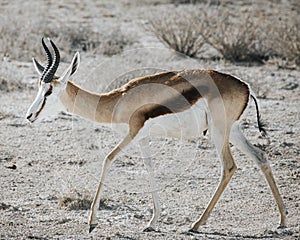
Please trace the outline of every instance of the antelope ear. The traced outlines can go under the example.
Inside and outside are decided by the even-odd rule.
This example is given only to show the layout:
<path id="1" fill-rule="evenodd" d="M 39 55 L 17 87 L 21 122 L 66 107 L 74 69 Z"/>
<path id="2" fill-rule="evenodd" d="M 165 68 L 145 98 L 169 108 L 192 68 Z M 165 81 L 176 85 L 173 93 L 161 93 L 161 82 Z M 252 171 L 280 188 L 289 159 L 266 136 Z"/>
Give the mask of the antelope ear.
<path id="1" fill-rule="evenodd" d="M 35 69 L 39 75 L 43 75 L 42 74 L 44 70 L 44 67 L 34 58 L 32 58 L 32 59 Z"/>
<path id="2" fill-rule="evenodd" d="M 75 73 L 79 67 L 80 61 L 80 57 L 79 52 L 76 52 L 74 56 L 70 65 L 69 66 L 62 75 L 59 80 L 63 86 L 66 86 L 67 82 L 72 75 L 75 74 Z"/>

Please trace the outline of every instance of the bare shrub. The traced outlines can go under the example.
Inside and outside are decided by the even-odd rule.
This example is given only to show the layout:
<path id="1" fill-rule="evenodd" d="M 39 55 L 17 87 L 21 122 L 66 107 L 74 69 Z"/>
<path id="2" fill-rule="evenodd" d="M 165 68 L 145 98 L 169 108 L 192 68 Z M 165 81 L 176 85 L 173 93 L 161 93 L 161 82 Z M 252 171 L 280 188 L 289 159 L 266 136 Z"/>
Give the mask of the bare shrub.
<path id="1" fill-rule="evenodd" d="M 208 29 L 210 30 L 208 35 L 204 37 L 209 44 L 220 52 L 225 59 L 234 62 L 257 62 L 261 63 L 269 57 L 271 53 L 271 49 L 266 45 L 264 43 L 263 33 L 259 21 L 254 21 L 255 18 L 251 15 L 246 13 L 242 15 L 236 16 L 228 12 L 221 13 L 223 12 L 218 11 L 217 13 L 208 16 L 209 20 L 207 26 Z"/>
<path id="2" fill-rule="evenodd" d="M 181 53 L 191 57 L 196 57 L 203 52 L 202 46 L 206 43 L 202 36 L 206 30 L 205 26 L 205 21 L 200 21 L 200 18 L 196 14 L 196 13 L 184 11 L 184 13 L 178 12 L 174 12 L 171 14 L 167 14 L 159 18 L 154 19 L 150 21 L 150 29 L 157 37 L 162 43 L 174 50 Z"/>
<path id="3" fill-rule="evenodd" d="M 151 28 L 160 41 L 169 47 L 179 52 L 192 57 L 199 57 L 200 53 L 203 53 L 203 47 L 206 43 L 210 45 L 220 53 L 224 59 L 234 63 L 241 62 L 257 62 L 262 63 L 272 54 L 271 49 L 264 41 L 264 34 L 259 21 L 250 14 L 244 13 L 236 15 L 221 9 L 210 8 L 207 4 L 202 10 L 191 13 L 185 11 L 184 15 L 177 12 L 172 13 L 151 21 Z"/>
<path id="4" fill-rule="evenodd" d="M 285 19 L 281 19 L 277 20 L 277 24 L 270 23 L 269 25 L 268 40 L 268 44 L 271 45 L 276 57 L 278 57 L 282 59 L 280 67 L 290 67 L 291 65 L 295 65 L 300 66 L 300 33 L 299 29 L 300 23 L 300 19 L 299 15 Z"/>

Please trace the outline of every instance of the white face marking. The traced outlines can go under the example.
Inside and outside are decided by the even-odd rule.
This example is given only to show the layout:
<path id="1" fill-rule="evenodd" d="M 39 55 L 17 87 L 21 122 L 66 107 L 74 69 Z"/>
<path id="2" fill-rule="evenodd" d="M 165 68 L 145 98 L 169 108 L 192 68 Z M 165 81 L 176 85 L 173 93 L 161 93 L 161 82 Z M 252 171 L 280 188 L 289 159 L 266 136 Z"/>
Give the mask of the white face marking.
<path id="1" fill-rule="evenodd" d="M 29 108 L 27 112 L 26 117 L 28 121 L 33 122 L 39 119 L 43 118 L 47 116 L 53 115 L 57 113 L 61 110 L 62 110 L 58 95 L 59 91 L 60 91 L 59 87 L 55 87 L 49 83 L 42 82 L 39 86 L 39 89 L 37 95 L 35 99 Z"/>
<path id="2" fill-rule="evenodd" d="M 80 58 L 78 51 L 74 56 L 70 65 L 65 71 L 61 77 L 59 78 L 52 79 L 51 83 L 40 82 L 39 86 L 39 90 L 35 99 L 29 108 L 26 114 L 26 119 L 31 122 L 33 122 L 44 117 L 57 114 L 58 112 L 66 110 L 65 106 L 61 103 L 60 97 L 61 91 L 65 89 L 67 85 L 69 79 L 77 70 L 79 66 Z M 40 64 L 34 59 L 34 65 L 39 75 L 42 76 L 44 67 Z M 53 47 L 53 41 L 52 43 Z"/>

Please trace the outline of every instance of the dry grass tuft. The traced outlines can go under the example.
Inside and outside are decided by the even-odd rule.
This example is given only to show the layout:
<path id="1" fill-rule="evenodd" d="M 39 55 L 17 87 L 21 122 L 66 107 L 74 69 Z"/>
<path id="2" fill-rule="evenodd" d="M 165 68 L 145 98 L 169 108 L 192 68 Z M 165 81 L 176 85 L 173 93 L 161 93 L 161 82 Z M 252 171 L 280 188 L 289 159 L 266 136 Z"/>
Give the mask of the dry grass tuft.
<path id="1" fill-rule="evenodd" d="M 60 207 L 65 209 L 68 210 L 89 210 L 91 206 L 93 200 L 92 196 L 88 191 L 84 191 L 83 193 L 78 192 L 78 191 L 74 189 L 72 190 L 71 190 L 69 194 L 67 194 L 60 198 L 58 202 Z M 109 209 L 112 208 L 108 206 L 107 203 L 109 199 L 106 197 L 102 197 L 100 200 L 100 204 L 99 209 L 101 208 L 105 208 Z"/>
<path id="2" fill-rule="evenodd" d="M 106 36 L 102 35 L 99 42 L 99 46 L 95 49 L 95 53 L 104 55 L 109 56 L 117 55 L 122 53 L 126 46 L 131 46 L 129 45 L 133 44 L 133 40 L 123 34 L 119 28 L 115 28 L 110 31 Z"/>
<path id="3" fill-rule="evenodd" d="M 89 210 L 92 203 L 92 198 L 90 194 L 88 192 L 80 193 L 76 190 L 72 190 L 69 195 L 65 195 L 60 199 L 59 200 L 59 206 L 65 209 L 70 210 Z"/>
<path id="4" fill-rule="evenodd" d="M 28 86 L 24 86 L 24 84 L 19 82 L 13 81 L 9 81 L 1 77 L 0 78 L 0 91 L 8 92 L 15 91 L 20 91 L 27 87 Z"/>

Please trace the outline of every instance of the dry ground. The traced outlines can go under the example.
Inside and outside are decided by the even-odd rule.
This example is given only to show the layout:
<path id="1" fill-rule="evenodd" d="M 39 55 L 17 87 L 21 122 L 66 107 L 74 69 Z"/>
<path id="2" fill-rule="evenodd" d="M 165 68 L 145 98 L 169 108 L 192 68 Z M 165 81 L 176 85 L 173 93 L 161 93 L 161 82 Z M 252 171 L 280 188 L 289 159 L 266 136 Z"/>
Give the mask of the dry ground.
<path id="1" fill-rule="evenodd" d="M 117 27 L 133 43 L 125 46 L 125 51 L 110 58 L 98 50 L 96 55 L 91 51 L 82 54 L 82 63 L 74 81 L 88 89 L 99 91 L 116 86 L 134 76 L 141 75 L 162 69 L 211 68 L 234 74 L 250 83 L 260 98 L 261 114 L 266 122 L 270 140 L 269 146 L 260 136 L 256 127 L 255 110 L 252 103 L 247 117 L 242 123 L 244 131 L 251 141 L 266 149 L 279 187 L 288 210 L 288 228 L 278 230 L 279 216 L 275 203 L 260 171 L 253 162 L 233 147 L 233 153 L 238 166 L 238 170 L 213 212 L 206 226 L 200 227 L 200 234 L 186 234 L 192 222 L 200 216 L 216 187 L 220 176 L 220 163 L 209 137 L 184 141 L 168 138 L 153 138 L 151 147 L 154 154 L 155 172 L 159 187 L 159 194 L 162 211 L 157 232 L 141 233 L 151 215 L 151 204 L 146 171 L 140 158 L 139 149 L 133 146 L 121 155 L 112 166 L 105 187 L 103 203 L 98 215 L 99 226 L 89 235 L 87 221 L 89 212 L 87 208 L 96 187 L 103 158 L 121 138 L 110 127 L 92 123 L 80 118 L 63 114 L 32 125 L 27 124 L 24 120 L 25 113 L 35 96 L 37 76 L 30 61 L 32 53 L 25 54 L 25 60 L 11 59 L 7 56 L 1 61 L 0 122 L 1 141 L 0 146 L 0 239 L 300 239 L 300 148 L 299 139 L 300 71 L 279 69 L 272 65 L 254 66 L 236 66 L 220 61 L 201 61 L 180 57 L 162 46 L 155 37 L 145 30 L 145 15 L 163 14 L 175 6 L 167 1 L 135 1 L 113 2 L 79 2 L 63 1 L 59 3 L 28 1 L 24 2 L 2 1 L 0 7 L 1 16 L 23 21 L 27 18 L 34 22 L 35 17 L 39 19 L 45 14 L 48 18 L 70 23 L 87 22 L 100 32 L 109 36 L 110 26 Z M 70 60 L 72 55 L 63 50 L 63 59 Z M 38 36 L 33 42 L 40 48 Z M 242 6 L 241 1 L 237 1 L 236 7 Z M 6 27 L 14 28 L 13 24 Z"/>

